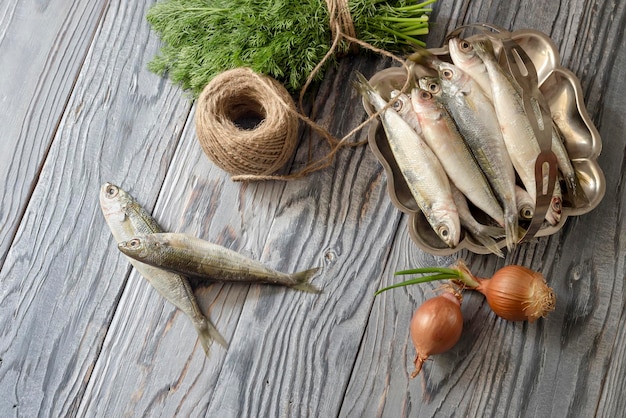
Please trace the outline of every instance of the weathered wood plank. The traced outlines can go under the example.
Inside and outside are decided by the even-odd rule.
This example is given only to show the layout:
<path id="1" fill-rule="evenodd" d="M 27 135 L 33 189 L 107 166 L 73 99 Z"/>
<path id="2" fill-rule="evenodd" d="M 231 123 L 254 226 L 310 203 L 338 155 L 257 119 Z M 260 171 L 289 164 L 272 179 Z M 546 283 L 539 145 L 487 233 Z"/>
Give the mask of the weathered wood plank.
<path id="1" fill-rule="evenodd" d="M 98 203 L 99 187 L 105 180 L 124 184 L 149 209 L 154 204 L 189 111 L 189 104 L 179 91 L 145 69 L 147 63 L 157 51 L 158 46 L 145 21 L 146 2 L 110 2 L 107 9 L 107 15 L 85 62 L 41 172 L 39 179 L 0 274 L 0 335 L 0 414 L 26 416 L 62 416 L 75 414 L 92 372 L 110 322 L 127 280 L 128 263 L 115 252 Z"/>
<path id="2" fill-rule="evenodd" d="M 387 258 L 389 238 L 393 236 L 399 215 L 385 198 L 386 190 L 381 167 L 366 148 L 343 151 L 332 168 L 312 175 L 307 179 L 287 184 L 282 199 L 282 210 L 276 214 L 267 242 L 268 260 L 283 259 L 287 269 L 294 269 L 293 260 L 297 260 L 301 268 L 324 262 L 324 272 L 316 282 L 324 288 L 323 295 L 314 296 L 263 288 L 249 294 L 210 405 L 206 416 L 325 416 L 337 413 L 358 349 L 364 324 L 369 313 L 375 284 Z M 345 131 L 363 118 L 360 101 L 346 81 L 352 77 L 352 70 L 366 71 L 367 59 L 360 58 L 343 63 L 327 87 L 332 92 L 325 100 L 321 115 L 335 131 Z"/>
<path id="3" fill-rule="evenodd" d="M 445 29 L 432 35 L 440 43 L 445 32 L 464 22 L 487 21 L 509 28 L 535 28 L 551 34 L 557 45 L 565 46 L 564 63 L 578 63 L 570 66 L 581 78 L 586 94 L 587 105 L 600 130 L 605 148 L 599 160 L 607 178 L 607 194 L 599 207 L 589 214 L 569 220 L 563 230 L 549 238 L 543 238 L 527 244 L 508 256 L 505 262 L 522 264 L 544 272 L 557 294 L 557 308 L 548 319 L 531 324 L 509 324 L 494 317 L 480 295 L 470 294 L 462 303 L 465 320 L 462 340 L 450 353 L 433 357 L 415 381 L 408 379 L 415 353 L 407 333 L 412 312 L 431 295 L 432 285 L 386 292 L 374 306 L 340 416 L 484 416 L 488 415 L 539 416 L 608 416 L 622 414 L 621 381 L 617 376 L 623 369 L 623 338 L 616 330 L 623 328 L 624 235 L 622 208 L 626 198 L 621 184 L 624 174 L 624 139 L 622 122 L 614 116 L 626 111 L 624 99 L 610 87 L 621 85 L 625 79 L 621 65 L 626 51 L 619 26 L 624 24 L 623 7 L 611 2 L 592 8 L 584 2 L 548 2 L 539 10 L 522 2 L 506 2 L 506 8 L 483 8 L 481 3 L 461 4 L 441 3 L 437 19 Z M 448 259 L 424 259 L 403 234 L 404 221 L 394 243 L 382 286 L 393 282 L 392 271 L 412 267 L 449 264 Z M 479 256 L 461 253 L 478 275 L 488 276 L 504 264 L 494 256 Z M 600 44 L 594 34 L 606 31 Z M 608 374 L 617 386 L 605 384 Z M 598 28 L 608 20 L 611 28 Z M 618 56 L 607 55 L 606 51 L 618 51 Z M 586 76 L 592 68 L 597 77 Z M 550 24 L 565 21 L 567 25 Z"/>
<path id="4" fill-rule="evenodd" d="M 2 204 L 0 211 L 0 267 L 4 260 L 22 217 L 59 122 L 105 5 L 106 1 L 80 2 L 61 0 L 51 2 L 7 0 L 0 4 L 0 100 L 4 111 L 0 112 L 0 125 L 3 131 L 0 158 L 0 193 Z"/>

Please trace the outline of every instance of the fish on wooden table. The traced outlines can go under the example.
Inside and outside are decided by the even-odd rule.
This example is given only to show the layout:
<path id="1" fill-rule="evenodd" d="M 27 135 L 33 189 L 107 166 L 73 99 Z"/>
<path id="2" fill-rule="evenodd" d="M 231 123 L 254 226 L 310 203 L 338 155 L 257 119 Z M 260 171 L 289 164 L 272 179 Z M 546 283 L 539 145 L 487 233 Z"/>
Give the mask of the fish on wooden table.
<path id="1" fill-rule="evenodd" d="M 119 249 L 127 256 L 152 266 L 189 276 L 217 281 L 234 282 L 263 283 L 281 285 L 308 292 L 318 293 L 321 291 L 309 282 L 320 268 L 315 268 L 291 274 L 280 272 L 272 269 L 257 261 L 244 256 L 232 250 L 185 233 L 152 233 L 145 235 L 139 235 L 118 244 Z"/>
<path id="2" fill-rule="evenodd" d="M 357 74 L 358 81 L 353 84 L 357 90 L 377 111 L 381 111 L 380 119 L 395 160 L 405 180 L 414 199 L 434 231 L 445 244 L 452 248 L 456 247 L 459 243 L 461 231 L 460 221 L 453 198 L 448 177 L 436 156 L 420 136 L 387 102 L 370 84 L 363 75 Z"/>
<path id="3" fill-rule="evenodd" d="M 209 355 L 211 342 L 215 341 L 226 348 L 228 344 L 224 338 L 210 321 L 201 311 L 187 277 L 157 268 L 128 257 L 129 260 L 136 270 L 156 289 L 160 295 L 186 314 L 191 320 L 197 332 L 205 354 Z M 163 232 L 163 230 L 147 211 L 128 193 L 119 187 L 110 183 L 105 183 L 100 189 L 100 205 L 107 223 L 117 243 L 124 242 L 138 235 Z"/>

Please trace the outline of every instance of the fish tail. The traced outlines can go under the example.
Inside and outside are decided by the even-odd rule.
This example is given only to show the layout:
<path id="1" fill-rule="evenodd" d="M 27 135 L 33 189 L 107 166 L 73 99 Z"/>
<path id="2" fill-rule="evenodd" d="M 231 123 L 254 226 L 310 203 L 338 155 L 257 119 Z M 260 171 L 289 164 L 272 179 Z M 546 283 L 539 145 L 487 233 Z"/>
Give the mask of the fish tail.
<path id="1" fill-rule="evenodd" d="M 504 258 L 504 254 L 499 247 L 495 239 L 496 238 L 501 238 L 504 234 L 502 228 L 496 227 L 486 227 L 479 231 L 473 231 L 472 236 L 477 240 L 486 248 L 492 253 L 499 257 Z"/>
<path id="2" fill-rule="evenodd" d="M 581 183 L 577 175 L 574 173 L 568 176 L 564 176 L 566 187 L 568 192 L 568 196 L 570 196 L 574 207 L 583 207 L 588 205 L 589 201 L 580 183 Z"/>
<path id="3" fill-rule="evenodd" d="M 408 60 L 418 64 L 427 65 L 425 66 L 432 67 L 437 60 L 438 62 L 438 58 L 434 56 L 434 54 L 427 49 L 419 46 L 415 46 L 416 51 L 407 57 Z"/>
<path id="4" fill-rule="evenodd" d="M 194 322 L 194 325 L 198 334 L 200 342 L 205 353 L 208 357 L 210 353 L 210 346 L 213 341 L 215 341 L 225 348 L 228 349 L 228 344 L 225 339 L 211 322 L 205 316 L 199 320 Z"/>
<path id="5" fill-rule="evenodd" d="M 295 282 L 295 284 L 289 287 L 299 290 L 312 293 L 319 293 L 322 291 L 310 283 L 310 279 L 319 271 L 319 267 L 303 271 L 292 274 L 291 277 Z"/>
<path id="6" fill-rule="evenodd" d="M 506 245 L 508 250 L 511 251 L 514 249 L 519 239 L 518 230 L 518 219 L 516 209 L 515 211 L 505 210 L 505 225 Z"/>
<path id="7" fill-rule="evenodd" d="M 352 81 L 353 87 L 364 97 L 368 98 L 368 93 L 372 88 L 369 82 L 365 76 L 358 71 L 354 71 L 357 79 Z"/>

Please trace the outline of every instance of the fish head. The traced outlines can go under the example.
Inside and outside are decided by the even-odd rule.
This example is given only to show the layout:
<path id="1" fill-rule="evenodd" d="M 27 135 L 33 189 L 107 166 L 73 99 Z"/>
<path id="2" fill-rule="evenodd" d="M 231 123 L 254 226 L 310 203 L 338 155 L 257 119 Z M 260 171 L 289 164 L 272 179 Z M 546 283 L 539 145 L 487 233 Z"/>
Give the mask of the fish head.
<path id="1" fill-rule="evenodd" d="M 392 100 L 397 98 L 391 107 L 395 110 L 401 115 L 408 112 L 412 111 L 412 106 L 411 101 L 409 95 L 398 90 L 394 90 L 389 94 Z"/>
<path id="2" fill-rule="evenodd" d="M 447 206 L 439 208 L 433 208 L 430 221 L 432 227 L 443 242 L 451 248 L 455 248 L 459 244 L 461 233 L 461 228 L 460 219 L 457 211 L 455 207 Z"/>
<path id="3" fill-rule="evenodd" d="M 562 213 L 562 197 L 553 195 L 551 199 L 550 205 L 546 213 L 545 219 L 553 226 L 559 223 L 561 219 Z"/>
<path id="4" fill-rule="evenodd" d="M 141 260 L 145 259 L 148 255 L 150 250 L 150 245 L 142 236 L 138 236 L 125 241 L 118 243 L 118 248 L 121 252 L 130 257 L 134 259 Z"/>
<path id="5" fill-rule="evenodd" d="M 418 81 L 419 87 L 420 89 L 429 93 L 435 96 L 440 96 L 442 91 L 441 86 L 440 80 L 438 77 L 428 76 L 423 76 Z"/>
<path id="6" fill-rule="evenodd" d="M 464 83 L 467 77 L 465 73 L 458 67 L 453 64 L 446 62 L 440 62 L 437 68 L 438 73 L 443 84 L 445 82 L 453 84 L 460 84 Z"/>
<path id="7" fill-rule="evenodd" d="M 477 54 L 472 43 L 464 39 L 456 37 L 452 37 L 448 42 L 450 55 L 456 66 L 463 67 L 471 67 L 484 65 L 481 59 Z"/>
<path id="8" fill-rule="evenodd" d="M 117 221 L 121 222 L 125 220 L 126 216 L 125 212 L 127 207 L 134 202 L 134 198 L 121 188 L 113 184 L 107 182 L 101 186 L 99 199 L 102 211 L 107 221 Z"/>
<path id="9" fill-rule="evenodd" d="M 423 88 L 419 87 L 420 88 L 414 88 L 411 92 L 411 101 L 412 105 L 416 112 L 428 112 L 439 109 L 438 103 L 434 95 L 429 91 Z M 433 85 L 432 87 L 435 91 L 440 87 Z M 428 87 L 428 83 L 426 81 L 424 86 Z"/>

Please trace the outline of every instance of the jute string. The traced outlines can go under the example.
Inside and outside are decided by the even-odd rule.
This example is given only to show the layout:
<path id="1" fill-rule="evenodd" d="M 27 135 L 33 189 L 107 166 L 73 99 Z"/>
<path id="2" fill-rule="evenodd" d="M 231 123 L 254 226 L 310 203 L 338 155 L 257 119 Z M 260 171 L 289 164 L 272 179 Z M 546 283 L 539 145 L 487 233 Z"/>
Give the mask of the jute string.
<path id="1" fill-rule="evenodd" d="M 351 142 L 347 140 L 376 118 L 384 109 L 377 112 L 339 139 L 297 109 L 290 95 L 280 83 L 270 77 L 258 74 L 248 68 L 238 68 L 221 73 L 209 83 L 198 98 L 195 118 L 197 135 L 203 150 L 214 163 L 229 173 L 233 181 L 286 180 L 301 178 L 331 165 L 336 153 L 345 146 L 361 146 L 368 141 Z M 410 80 L 410 69 L 405 61 L 391 53 L 356 38 L 355 30 L 348 6 L 348 0 L 326 0 L 333 41 L 329 50 L 310 74 L 299 94 L 299 107 L 303 110 L 303 99 L 308 88 L 316 75 L 337 50 L 342 40 L 348 41 L 351 49 L 356 45 L 400 62 L 407 72 L 407 79 L 401 90 L 407 91 Z M 328 153 L 316 161 L 309 161 L 305 167 L 294 173 L 283 175 L 273 174 L 288 162 L 297 147 L 299 119 L 325 139 L 330 149 Z M 241 128 L 236 123 L 239 119 L 251 116 L 262 120 L 252 129 Z M 386 105 L 391 106 L 396 101 L 397 96 Z"/>

